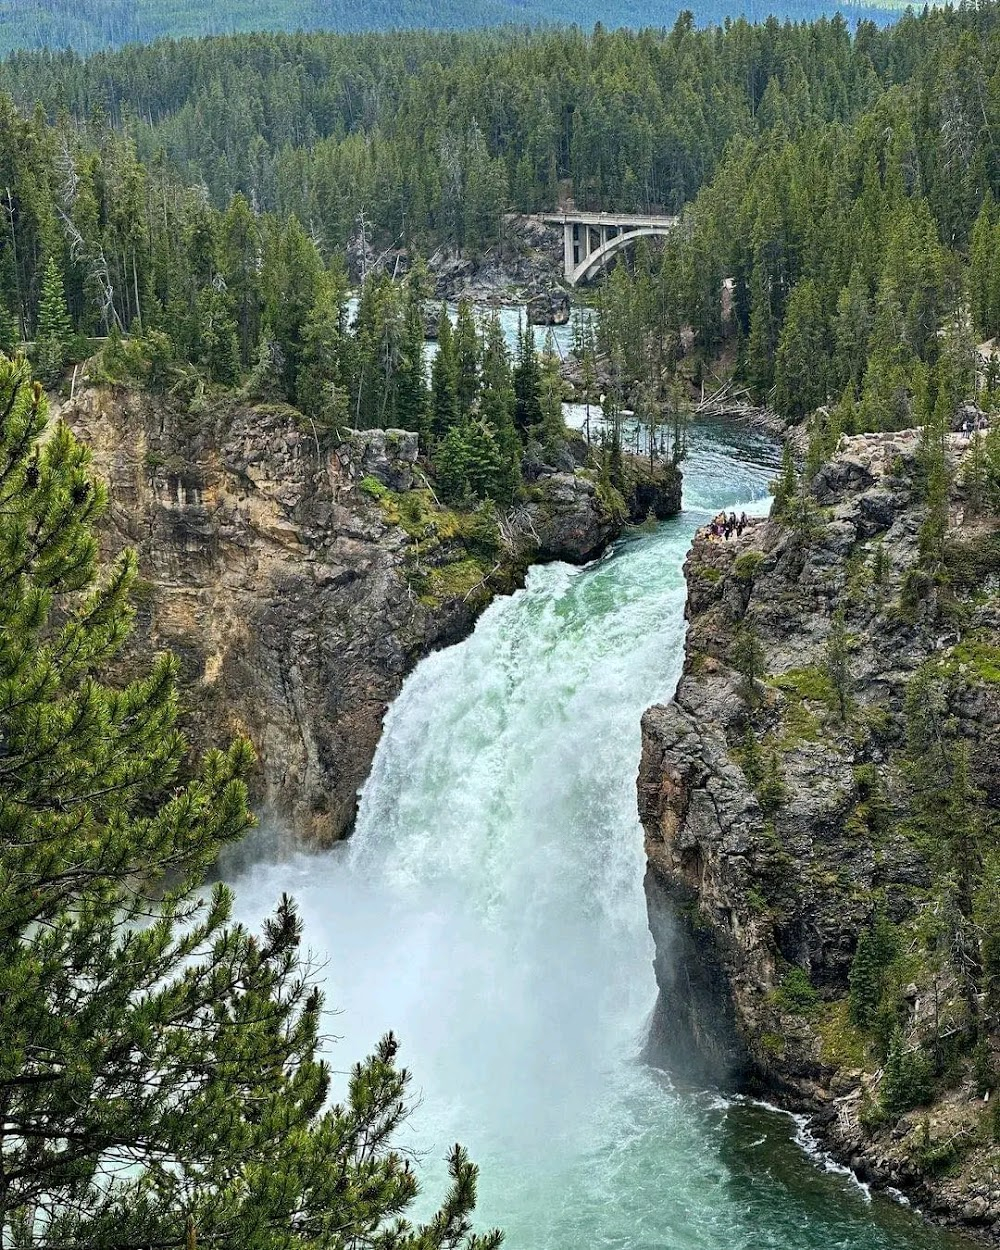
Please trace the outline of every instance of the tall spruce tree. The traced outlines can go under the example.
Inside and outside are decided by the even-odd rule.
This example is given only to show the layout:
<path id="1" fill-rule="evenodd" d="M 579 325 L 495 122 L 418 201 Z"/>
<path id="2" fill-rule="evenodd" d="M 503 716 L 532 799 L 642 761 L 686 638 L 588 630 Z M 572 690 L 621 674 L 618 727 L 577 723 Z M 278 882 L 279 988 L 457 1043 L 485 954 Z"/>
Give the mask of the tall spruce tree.
<path id="1" fill-rule="evenodd" d="M 530 324 L 519 325 L 516 357 L 513 378 L 515 397 L 515 424 L 523 436 L 542 423 L 542 413 L 540 393 L 541 385 L 541 370 L 535 345 L 533 329 Z"/>
<path id="2" fill-rule="evenodd" d="M 67 354 L 73 331 L 66 304 L 62 273 L 54 257 L 49 257 L 44 271 L 39 302 L 35 354 L 39 375 L 48 386 L 57 382 L 67 359 Z"/>
<path id="3" fill-rule="evenodd" d="M 483 332 L 481 356 L 482 360 L 481 392 L 479 402 L 480 414 L 494 432 L 499 453 L 500 465 L 493 498 L 498 502 L 511 503 L 520 483 L 521 442 L 514 423 L 515 398 L 510 358 L 499 316 L 494 313 L 487 321 Z"/>
<path id="4" fill-rule="evenodd" d="M 425 332 L 421 282 L 411 274 L 407 282 L 405 301 L 402 357 L 397 383 L 396 419 L 402 428 L 419 433 L 422 448 L 426 449 L 430 441 L 430 398 L 427 384 L 424 354 Z"/>
<path id="5" fill-rule="evenodd" d="M 454 336 L 456 388 L 459 413 L 464 416 L 471 412 L 479 393 L 480 345 L 471 304 L 463 298 L 459 303 Z"/>
<path id="6" fill-rule="evenodd" d="M 206 894 L 200 884 L 222 845 L 239 837 L 251 822 L 243 780 L 253 756 L 245 741 L 209 754 L 189 773 L 184 741 L 176 728 L 175 660 L 163 655 L 139 679 L 105 684 L 129 628 L 136 559 L 130 552 L 100 570 L 93 528 L 107 497 L 90 472 L 87 454 L 62 423 L 46 431 L 46 397 L 23 363 L 0 359 L 0 755 L 0 1243 L 29 1250 L 82 1245 L 95 1250 L 211 1246 L 225 1250 L 364 1247 L 381 1250 L 490 1249 L 502 1238 L 470 1233 L 477 1171 L 457 1145 L 449 1156 L 453 1188 L 428 1224 L 415 1228 L 402 1217 L 418 1187 L 413 1170 L 390 1140 L 406 1113 L 407 1072 L 396 1065 L 397 1044 L 390 1035 L 352 1071 L 343 1104 L 328 1106 L 330 1071 L 317 1052 L 323 1000 L 298 951 L 302 925 L 286 897 L 258 935 L 231 921 L 232 895 L 220 884 Z"/>
<path id="7" fill-rule="evenodd" d="M 458 424 L 459 416 L 456 351 L 453 331 L 446 307 L 442 305 L 438 326 L 438 351 L 433 361 L 431 385 L 432 399 L 432 431 L 435 438 L 443 439 L 450 429 Z"/>

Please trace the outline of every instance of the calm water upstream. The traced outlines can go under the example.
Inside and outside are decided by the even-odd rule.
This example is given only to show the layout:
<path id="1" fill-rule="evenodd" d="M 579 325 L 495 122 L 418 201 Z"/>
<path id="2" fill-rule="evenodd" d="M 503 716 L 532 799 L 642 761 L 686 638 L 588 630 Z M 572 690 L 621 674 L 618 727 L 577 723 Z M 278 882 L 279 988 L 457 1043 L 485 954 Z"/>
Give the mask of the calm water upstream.
<path id="1" fill-rule="evenodd" d="M 849 1177 L 822 1168 L 791 1119 L 710 1093 L 683 1094 L 638 1058 L 656 993 L 642 884 L 644 861 L 635 792 L 642 710 L 672 693 L 682 664 L 684 587 L 681 566 L 695 528 L 721 506 L 766 509 L 766 483 L 774 474 L 773 451 L 754 436 L 696 429 L 685 469 L 685 510 L 681 517 L 622 542 L 607 558 L 581 570 L 558 564 L 532 569 L 526 589 L 489 607 L 471 638 L 420 663 L 389 712 L 352 841 L 333 852 L 256 864 L 236 881 L 241 915 L 259 919 L 285 890 L 298 898 L 312 950 L 327 961 L 327 1001 L 338 1009 L 333 1065 L 345 1069 L 391 1027 L 399 1037 L 421 1101 L 399 1143 L 420 1154 L 429 1204 L 443 1192 L 443 1154 L 454 1140 L 465 1142 L 482 1169 L 479 1222 L 504 1226 L 511 1250 L 764 1250 L 940 1250 L 950 1243 L 897 1205 L 869 1198 Z"/>

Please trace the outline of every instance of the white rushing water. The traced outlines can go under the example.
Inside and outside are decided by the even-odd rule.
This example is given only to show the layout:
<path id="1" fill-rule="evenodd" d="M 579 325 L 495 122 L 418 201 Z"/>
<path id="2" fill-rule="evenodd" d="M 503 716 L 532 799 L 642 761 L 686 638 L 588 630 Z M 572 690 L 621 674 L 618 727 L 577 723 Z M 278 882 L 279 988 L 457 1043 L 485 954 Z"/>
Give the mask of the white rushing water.
<path id="1" fill-rule="evenodd" d="M 888 1233 L 843 1178 L 824 1177 L 794 1149 L 790 1121 L 709 1097 L 682 1096 L 638 1058 L 656 993 L 643 889 L 644 856 L 635 795 L 642 710 L 671 694 L 682 664 L 684 587 L 681 565 L 694 528 L 722 505 L 766 509 L 766 482 L 775 473 L 772 449 L 745 435 L 742 448 L 713 431 L 700 430 L 686 466 L 685 515 L 622 543 L 610 556 L 583 570 L 557 564 L 531 570 L 525 590 L 492 604 L 469 639 L 420 663 L 390 710 L 351 842 L 335 851 L 257 864 L 237 884 L 241 915 L 256 920 L 287 890 L 301 905 L 310 947 L 326 960 L 326 1000 L 337 1009 L 333 1066 L 345 1070 L 391 1028 L 402 1041 L 402 1058 L 414 1073 L 419 1105 L 398 1143 L 421 1157 L 428 1207 L 443 1194 L 443 1156 L 450 1143 L 462 1140 L 482 1169 L 478 1223 L 503 1225 L 511 1250 L 581 1250 L 586 1247 L 698 1249 L 910 1246 L 925 1235 L 913 1225 Z"/>

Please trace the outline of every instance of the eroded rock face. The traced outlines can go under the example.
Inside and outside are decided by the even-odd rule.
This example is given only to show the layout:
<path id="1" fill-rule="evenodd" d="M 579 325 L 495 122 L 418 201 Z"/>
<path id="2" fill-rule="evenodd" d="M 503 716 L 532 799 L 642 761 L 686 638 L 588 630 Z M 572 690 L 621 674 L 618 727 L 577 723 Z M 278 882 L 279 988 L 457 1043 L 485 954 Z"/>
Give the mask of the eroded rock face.
<path id="1" fill-rule="evenodd" d="M 844 1044 L 848 977 L 857 944 L 880 899 L 891 920 L 904 926 L 915 919 L 935 873 L 927 848 L 902 834 L 896 822 L 904 804 L 898 762 L 905 743 L 903 705 L 907 684 L 919 669 L 936 673 L 958 735 L 972 744 L 971 770 L 991 809 L 1000 805 L 1000 686 L 970 645 L 1000 646 L 997 575 L 982 558 L 997 537 L 995 522 L 970 521 L 961 486 L 952 490 L 947 591 L 917 573 L 919 532 L 925 513 L 919 501 L 916 433 L 852 437 L 811 486 L 817 508 L 809 525 L 760 520 L 730 543 L 699 532 L 686 563 L 689 626 L 684 670 L 673 703 L 646 712 L 637 796 L 646 839 L 651 926 L 658 943 L 659 1015 L 670 1020 L 681 1054 L 703 1052 L 706 1067 L 815 1115 L 815 1127 L 829 1147 L 871 1179 L 911 1191 L 941 1219 L 963 1222 L 975 1206 L 975 1228 L 1000 1234 L 1000 1185 L 982 1178 L 995 1175 L 995 1147 L 971 1144 L 950 1176 L 922 1165 L 921 1117 L 929 1114 L 931 1139 L 978 1126 L 982 1104 L 967 1074 L 930 1107 L 879 1127 L 860 1115 L 878 1097 L 879 1063 Z M 838 612 L 847 635 L 851 711 L 844 721 L 829 681 L 830 647 Z M 749 698 L 746 678 L 734 668 L 737 632 L 749 626 L 760 642 L 762 674 Z M 907 1037 L 921 1038 L 933 998 L 928 983 L 918 976 L 904 1000 Z M 748 779 L 748 734 L 764 758 L 778 760 L 781 791 L 776 798 Z M 797 1011 L 787 987 L 803 973 L 815 1001 Z M 941 1004 L 958 992 L 945 969 L 936 985 Z M 950 453 L 957 462 L 967 453 L 967 440 L 954 436 Z M 942 593 L 950 594 L 961 610 L 943 610 Z M 872 802 L 874 777 L 883 811 Z M 673 924 L 660 919 L 665 902 Z"/>
<path id="2" fill-rule="evenodd" d="M 534 533 L 528 525 L 513 546 L 486 562 L 452 514 L 424 507 L 416 434 L 392 430 L 349 433 L 339 445 L 287 406 L 219 401 L 194 414 L 144 393 L 90 387 L 59 414 L 92 449 L 96 468 L 110 483 L 111 505 L 104 538 L 110 551 L 129 544 L 139 551 L 142 579 L 135 654 L 169 648 L 181 658 L 185 727 L 198 747 L 241 733 L 250 737 L 259 753 L 258 801 L 285 816 L 300 837 L 328 842 L 350 830 L 359 788 L 367 776 L 387 707 L 415 663 L 430 650 L 462 639 L 493 594 L 516 585 L 531 559 L 585 560 L 597 556 L 619 531 L 599 506 L 591 483 L 564 473 L 541 485 Z"/>

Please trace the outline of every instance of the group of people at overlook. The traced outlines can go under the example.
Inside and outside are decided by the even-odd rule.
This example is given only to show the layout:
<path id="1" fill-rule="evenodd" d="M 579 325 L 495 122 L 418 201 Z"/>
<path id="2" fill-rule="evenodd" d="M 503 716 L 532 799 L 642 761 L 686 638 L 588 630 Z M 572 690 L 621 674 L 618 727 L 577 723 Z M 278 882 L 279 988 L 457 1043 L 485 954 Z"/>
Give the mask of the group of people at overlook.
<path id="1" fill-rule="evenodd" d="M 738 520 L 734 512 L 727 515 L 723 510 L 712 521 L 710 527 L 710 535 L 713 539 L 720 538 L 727 540 L 735 534 L 739 538 L 742 534 L 749 522 L 745 512 L 741 512 Z"/>

